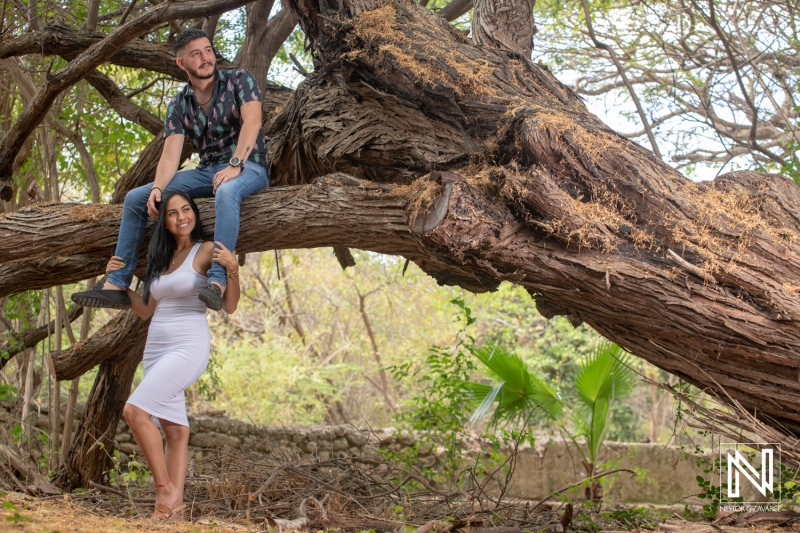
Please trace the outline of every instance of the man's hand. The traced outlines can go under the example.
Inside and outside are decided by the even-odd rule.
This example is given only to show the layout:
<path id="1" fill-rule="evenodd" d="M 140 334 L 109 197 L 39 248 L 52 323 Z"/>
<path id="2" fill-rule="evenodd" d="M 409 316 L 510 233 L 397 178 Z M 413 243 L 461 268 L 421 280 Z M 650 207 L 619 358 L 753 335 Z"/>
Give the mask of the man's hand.
<path id="1" fill-rule="evenodd" d="M 213 182 L 213 194 L 217 194 L 216 193 L 217 188 L 226 182 L 237 177 L 241 174 L 241 167 L 233 167 L 229 165 L 216 173 Z"/>
<path id="2" fill-rule="evenodd" d="M 157 220 L 158 216 L 158 209 L 156 206 L 156 202 L 160 202 L 162 198 L 162 194 L 161 190 L 157 187 L 153 187 L 150 192 L 147 203 L 147 207 L 148 213 L 151 219 Z"/>

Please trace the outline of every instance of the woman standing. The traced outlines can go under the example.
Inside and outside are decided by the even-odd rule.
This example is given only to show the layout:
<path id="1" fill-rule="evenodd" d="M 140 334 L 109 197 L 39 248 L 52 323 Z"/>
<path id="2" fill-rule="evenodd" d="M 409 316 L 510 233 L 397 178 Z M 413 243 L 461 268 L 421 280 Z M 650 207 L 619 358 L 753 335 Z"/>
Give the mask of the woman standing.
<path id="1" fill-rule="evenodd" d="M 143 358 L 145 376 L 125 405 L 123 413 L 150 467 L 156 487 L 156 507 L 152 519 L 167 521 L 183 521 L 183 492 L 188 463 L 189 428 L 184 399 L 184 391 L 195 382 L 207 367 L 210 351 L 210 339 L 205 306 L 196 295 L 208 285 L 205 273 L 210 269 L 212 261 L 224 266 L 227 272 L 227 287 L 224 294 L 223 310 L 230 314 L 235 311 L 239 300 L 238 265 L 234 254 L 218 242 L 204 241 L 197 206 L 184 191 L 170 191 L 164 194 L 148 251 L 148 265 L 142 297 L 128 288 L 132 310 L 144 320 L 152 317 Z M 125 267 L 118 256 L 113 256 L 107 266 L 106 273 Z M 166 437 L 166 447 L 162 448 L 160 426 Z"/>

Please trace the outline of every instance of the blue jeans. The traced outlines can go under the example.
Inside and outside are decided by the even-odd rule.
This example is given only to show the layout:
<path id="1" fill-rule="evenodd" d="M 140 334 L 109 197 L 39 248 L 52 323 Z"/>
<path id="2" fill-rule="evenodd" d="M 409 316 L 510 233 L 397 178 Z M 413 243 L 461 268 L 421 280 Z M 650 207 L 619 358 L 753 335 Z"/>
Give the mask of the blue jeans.
<path id="1" fill-rule="evenodd" d="M 269 178 L 267 169 L 260 165 L 248 161 L 238 177 L 230 180 L 219 187 L 213 195 L 213 180 L 215 173 L 226 167 L 227 163 L 216 166 L 177 172 L 164 191 L 177 190 L 185 191 L 192 199 L 215 196 L 216 221 L 213 239 L 222 243 L 229 250 L 233 251 L 237 242 L 240 224 L 240 206 L 243 198 L 269 186 Z M 152 184 L 148 184 L 132 190 L 125 196 L 121 225 L 115 255 L 121 257 L 126 266 L 109 274 L 108 281 L 121 288 L 127 288 L 131 284 L 138 260 L 139 252 L 145 236 L 149 218 L 146 207 Z M 225 268 L 214 261 L 208 273 L 209 282 L 216 282 L 226 287 L 227 281 Z"/>

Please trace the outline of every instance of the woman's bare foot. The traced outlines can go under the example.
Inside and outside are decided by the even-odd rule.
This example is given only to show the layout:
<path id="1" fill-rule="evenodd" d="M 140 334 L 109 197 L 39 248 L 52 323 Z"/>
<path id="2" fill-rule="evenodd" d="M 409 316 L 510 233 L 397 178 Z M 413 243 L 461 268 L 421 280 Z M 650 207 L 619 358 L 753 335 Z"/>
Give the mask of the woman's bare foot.
<path id="1" fill-rule="evenodd" d="M 160 521 L 175 521 L 179 512 L 182 518 L 182 512 L 185 506 L 182 503 L 182 495 L 176 486 L 170 482 L 163 485 L 156 485 L 156 500 L 155 511 L 151 518 Z"/>

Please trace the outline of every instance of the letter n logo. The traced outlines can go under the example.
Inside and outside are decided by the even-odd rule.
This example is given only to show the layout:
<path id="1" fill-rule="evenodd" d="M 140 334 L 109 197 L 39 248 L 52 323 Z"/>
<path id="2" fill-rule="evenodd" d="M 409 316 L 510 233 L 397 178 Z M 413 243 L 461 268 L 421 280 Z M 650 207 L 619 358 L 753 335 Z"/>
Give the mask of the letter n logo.
<path id="1" fill-rule="evenodd" d="M 744 497 L 745 503 L 758 503 L 751 500 L 758 497 L 750 490 L 742 490 L 747 488 L 745 480 L 749 483 L 756 492 L 761 495 L 761 502 L 768 497 L 767 493 L 774 494 L 775 490 L 775 458 L 774 453 L 777 448 L 778 456 L 778 465 L 780 465 L 780 444 L 771 444 L 745 443 L 745 447 L 756 449 L 761 448 L 760 455 L 756 452 L 741 452 L 736 444 L 731 444 L 726 451 L 727 467 L 727 495 L 728 499 Z M 720 456 L 723 457 L 723 444 L 720 444 Z M 780 471 L 778 470 L 777 482 L 780 486 Z M 755 465 L 751 464 L 752 459 Z"/>

